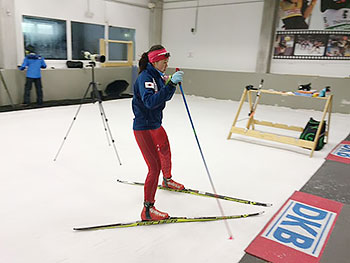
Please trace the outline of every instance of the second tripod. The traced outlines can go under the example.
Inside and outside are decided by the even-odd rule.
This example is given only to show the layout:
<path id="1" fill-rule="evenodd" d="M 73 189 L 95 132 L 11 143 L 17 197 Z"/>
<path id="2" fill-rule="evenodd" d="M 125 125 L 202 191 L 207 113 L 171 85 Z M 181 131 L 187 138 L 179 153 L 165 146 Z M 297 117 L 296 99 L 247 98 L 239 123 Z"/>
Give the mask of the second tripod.
<path id="1" fill-rule="evenodd" d="M 89 62 L 89 66 L 88 64 L 87 67 L 91 67 L 92 71 L 92 80 L 89 84 L 87 88 L 75 115 L 62 142 L 56 155 L 54 159 L 54 161 L 56 161 L 61 150 L 68 136 L 77 117 L 79 113 L 83 103 L 86 98 L 88 94 L 90 89 L 92 89 L 92 93 L 91 91 L 93 103 L 98 102 L 101 117 L 109 146 L 110 146 L 110 142 L 112 143 L 114 151 L 118 160 L 118 161 L 121 166 L 121 162 L 115 145 L 115 141 L 112 135 L 112 134 L 102 103 L 102 99 L 99 91 L 97 88 L 97 84 L 95 81 L 95 71 L 94 73 L 95 66 L 95 62 Z"/>
<path id="2" fill-rule="evenodd" d="M 3 85 L 5 90 L 6 90 L 10 103 L 13 109 L 14 108 L 15 108 L 11 95 L 7 87 L 4 77 L 2 73 L 2 69 L 0 67 L 0 79 Z"/>

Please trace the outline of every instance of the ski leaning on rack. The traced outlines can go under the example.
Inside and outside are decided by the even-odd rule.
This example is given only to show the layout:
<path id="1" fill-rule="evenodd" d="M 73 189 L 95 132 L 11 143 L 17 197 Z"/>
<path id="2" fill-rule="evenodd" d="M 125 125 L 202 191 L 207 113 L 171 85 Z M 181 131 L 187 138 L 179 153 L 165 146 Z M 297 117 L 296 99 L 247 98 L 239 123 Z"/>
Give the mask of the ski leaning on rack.
<path id="1" fill-rule="evenodd" d="M 182 190 L 178 190 L 165 187 L 158 185 L 158 189 L 177 192 L 186 193 L 200 196 L 216 198 L 235 202 L 252 205 L 268 207 L 272 206 L 272 204 L 268 203 L 259 202 L 242 199 L 221 195 L 217 195 L 212 193 L 186 188 Z M 137 182 L 125 181 L 117 179 L 118 182 L 121 183 L 127 184 L 134 185 L 144 186 L 144 183 Z"/>
<path id="2" fill-rule="evenodd" d="M 164 224 L 184 223 L 195 222 L 218 221 L 220 220 L 235 219 L 251 217 L 260 215 L 264 213 L 264 211 L 261 212 L 246 214 L 226 216 L 219 216 L 197 217 L 171 217 L 167 219 L 160 220 L 146 221 L 137 221 L 126 223 L 120 223 L 101 225 L 92 226 L 84 227 L 78 227 L 72 229 L 78 231 L 98 230 L 116 228 L 124 228 L 129 227 L 144 226 Z"/>

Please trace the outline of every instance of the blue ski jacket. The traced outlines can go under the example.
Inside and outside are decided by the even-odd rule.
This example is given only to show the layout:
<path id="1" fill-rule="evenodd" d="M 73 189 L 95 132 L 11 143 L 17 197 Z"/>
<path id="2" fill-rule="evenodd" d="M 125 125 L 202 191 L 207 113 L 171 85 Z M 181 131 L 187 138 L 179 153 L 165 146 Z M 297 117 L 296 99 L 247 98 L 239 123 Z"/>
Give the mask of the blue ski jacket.
<path id="1" fill-rule="evenodd" d="M 41 78 L 41 68 L 46 68 L 47 66 L 44 60 L 45 59 L 40 56 L 35 54 L 30 54 L 25 57 L 23 62 L 20 68 L 18 69 L 23 70 L 27 67 L 26 77 L 31 78 L 36 78 L 34 79 Z"/>
<path id="2" fill-rule="evenodd" d="M 163 113 L 162 113 L 167 101 L 171 99 L 176 89 L 176 85 L 169 81 L 166 85 L 161 74 L 152 64 L 148 63 L 146 69 L 140 73 L 134 85 L 134 93 L 132 101 L 132 107 L 134 115 L 133 128 L 135 130 L 143 130 L 156 129 L 160 127 L 162 123 Z"/>

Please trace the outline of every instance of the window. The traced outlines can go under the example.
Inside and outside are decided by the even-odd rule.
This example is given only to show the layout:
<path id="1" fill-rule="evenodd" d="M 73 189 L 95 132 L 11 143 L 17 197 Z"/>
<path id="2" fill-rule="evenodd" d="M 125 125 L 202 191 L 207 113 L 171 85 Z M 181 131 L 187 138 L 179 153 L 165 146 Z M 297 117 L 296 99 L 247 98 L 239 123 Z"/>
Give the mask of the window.
<path id="1" fill-rule="evenodd" d="M 87 51 L 93 54 L 99 54 L 99 39 L 104 37 L 104 26 L 102 25 L 91 24 L 76 22 L 71 22 L 72 46 L 72 59 L 77 59 L 81 60 L 85 58 L 82 51 Z"/>
<path id="2" fill-rule="evenodd" d="M 36 53 L 42 56 L 46 59 L 54 59 L 63 60 L 67 59 L 66 27 L 66 22 L 62 20 L 34 17 L 27 16 L 23 16 L 22 29 L 24 40 L 24 47 L 26 48 L 30 45 L 34 47 Z"/>
<path id="3" fill-rule="evenodd" d="M 116 27 L 109 26 L 109 40 L 118 40 L 129 41 L 133 41 L 133 55 L 135 60 L 135 29 Z M 125 44 L 113 43 L 109 43 L 108 50 L 108 60 L 111 61 L 116 61 L 127 60 L 127 45 Z"/>
<path id="4" fill-rule="evenodd" d="M 27 16 L 23 16 L 22 28 L 24 39 L 24 46 L 27 47 L 30 45 L 34 47 L 36 53 L 42 56 L 46 59 L 50 59 L 67 60 L 67 52 L 66 21 L 53 19 Z M 83 60 L 85 59 L 83 51 L 87 51 L 93 54 L 100 54 L 99 40 L 105 38 L 105 26 L 103 25 L 76 22 L 72 21 L 71 24 L 72 58 L 69 59 L 78 60 Z M 135 59 L 135 29 L 109 26 L 108 31 L 108 40 L 129 41 L 133 41 L 133 59 Z M 128 44 L 109 42 L 107 47 L 108 61 L 128 61 Z"/>

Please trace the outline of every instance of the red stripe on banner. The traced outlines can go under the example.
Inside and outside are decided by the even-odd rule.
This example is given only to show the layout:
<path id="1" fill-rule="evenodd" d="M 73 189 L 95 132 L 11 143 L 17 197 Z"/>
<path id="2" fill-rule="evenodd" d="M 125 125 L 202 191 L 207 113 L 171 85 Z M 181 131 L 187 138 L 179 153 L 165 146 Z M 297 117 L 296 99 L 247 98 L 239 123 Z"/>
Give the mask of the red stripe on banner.
<path id="1" fill-rule="evenodd" d="M 343 204 L 338 202 L 301 192 L 296 191 L 284 204 L 271 219 L 263 229 L 247 248 L 246 252 L 257 257 L 273 263 L 315 263 L 319 262 L 339 214 L 341 211 Z M 305 245 L 307 239 L 311 240 L 311 238 L 300 234 L 304 232 L 309 233 L 305 229 L 311 232 L 315 230 L 320 230 L 312 243 L 315 248 L 309 249 L 293 248 L 292 242 L 281 242 L 275 238 L 275 234 L 281 229 L 285 230 L 278 238 L 287 240 L 290 237 L 298 235 L 303 238 L 294 240 L 301 246 Z M 317 210 L 320 216 L 321 213 L 327 214 L 328 220 L 323 220 L 324 226 L 318 226 L 318 222 L 310 220 L 315 214 Z M 292 215 L 296 210 L 306 217 L 304 218 L 299 218 Z M 308 207 L 315 210 L 307 214 L 306 212 Z M 296 230 L 300 228 L 298 233 L 291 232 Z M 301 242 L 305 238 L 305 243 Z M 283 229 L 289 227 L 289 230 Z"/>
<path id="2" fill-rule="evenodd" d="M 291 197 L 290 198 L 290 199 L 304 203 L 326 210 L 339 214 L 340 213 L 343 206 L 343 204 L 339 202 L 324 198 L 303 192 L 295 191 Z"/>
<path id="3" fill-rule="evenodd" d="M 272 263 L 315 263 L 319 262 L 318 258 L 313 257 L 309 255 L 290 248 L 286 246 L 282 246 L 278 243 L 268 239 L 258 236 L 248 247 L 245 251 L 246 252 L 257 257 Z"/>
<path id="4" fill-rule="evenodd" d="M 331 160 L 343 163 L 350 164 L 350 141 L 343 141 L 335 147 L 328 155 L 326 158 L 327 160 Z"/>

